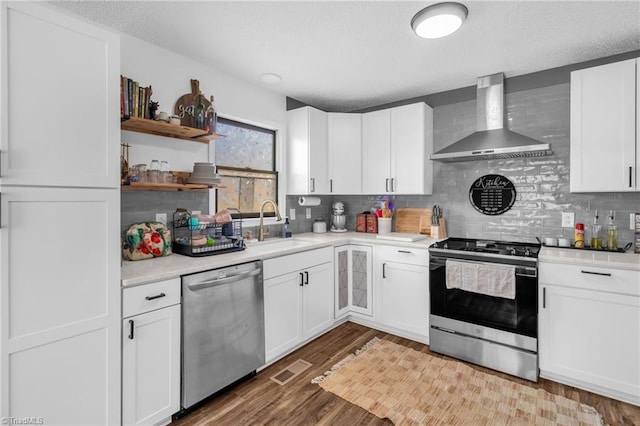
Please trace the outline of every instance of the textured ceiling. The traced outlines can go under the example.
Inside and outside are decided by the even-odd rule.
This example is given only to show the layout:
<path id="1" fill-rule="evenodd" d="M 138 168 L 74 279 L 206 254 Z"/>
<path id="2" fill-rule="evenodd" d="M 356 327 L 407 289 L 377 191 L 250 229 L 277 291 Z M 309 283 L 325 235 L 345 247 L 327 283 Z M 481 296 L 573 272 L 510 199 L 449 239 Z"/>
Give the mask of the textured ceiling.
<path id="1" fill-rule="evenodd" d="M 420 39 L 411 32 L 410 21 L 414 14 L 433 2 L 383 1 L 257 1 L 53 1 L 55 5 L 120 31 L 159 45 L 253 83 L 266 86 L 258 77 L 264 73 L 278 73 L 284 80 L 270 89 L 327 111 L 351 111 L 404 99 L 475 85 L 477 77 L 503 71 L 507 78 L 514 76 L 640 49 L 640 1 L 478 1 L 460 0 L 469 10 L 468 20 L 457 33 L 439 40 Z"/>

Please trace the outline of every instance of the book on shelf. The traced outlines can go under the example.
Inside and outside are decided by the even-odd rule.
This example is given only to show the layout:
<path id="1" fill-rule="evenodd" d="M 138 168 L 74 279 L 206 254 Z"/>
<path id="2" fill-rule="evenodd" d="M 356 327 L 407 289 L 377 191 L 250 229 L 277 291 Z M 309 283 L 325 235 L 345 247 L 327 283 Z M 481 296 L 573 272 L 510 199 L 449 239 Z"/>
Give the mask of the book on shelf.
<path id="1" fill-rule="evenodd" d="M 152 93 L 151 86 L 147 87 L 140 86 L 140 83 L 129 78 L 121 75 L 120 88 L 120 107 L 121 115 L 124 115 L 134 117 L 151 119 L 149 107 L 150 99 Z"/>

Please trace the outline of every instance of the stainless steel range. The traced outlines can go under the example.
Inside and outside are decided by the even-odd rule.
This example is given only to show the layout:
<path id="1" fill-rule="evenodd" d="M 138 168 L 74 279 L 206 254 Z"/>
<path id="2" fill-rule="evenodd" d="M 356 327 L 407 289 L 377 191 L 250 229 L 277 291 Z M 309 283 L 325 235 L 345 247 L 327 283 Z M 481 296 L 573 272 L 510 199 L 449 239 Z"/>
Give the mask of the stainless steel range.
<path id="1" fill-rule="evenodd" d="M 430 264 L 430 350 L 534 381 L 538 379 L 537 334 L 537 258 L 540 248 L 539 244 L 454 238 L 450 238 L 434 244 L 429 248 Z"/>

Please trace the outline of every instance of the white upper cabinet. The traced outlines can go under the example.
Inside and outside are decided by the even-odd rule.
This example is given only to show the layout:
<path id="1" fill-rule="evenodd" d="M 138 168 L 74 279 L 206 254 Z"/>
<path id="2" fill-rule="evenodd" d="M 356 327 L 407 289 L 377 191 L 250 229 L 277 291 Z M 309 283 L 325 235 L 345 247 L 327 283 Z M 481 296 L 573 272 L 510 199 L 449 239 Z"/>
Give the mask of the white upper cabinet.
<path id="1" fill-rule="evenodd" d="M 362 194 L 362 114 L 336 113 L 328 113 L 328 149 L 329 193 L 334 194 Z"/>
<path id="2" fill-rule="evenodd" d="M 433 170 L 432 162 L 427 158 L 433 147 L 433 109 L 422 102 L 363 114 L 363 150 L 363 194 L 389 193 L 400 194 L 432 194 Z"/>
<path id="3" fill-rule="evenodd" d="M 2 9 L 1 57 L 3 65 L 1 80 L 3 96 L 1 123 L 1 177 L 3 185 L 34 185 L 78 187 L 105 187 L 118 188 L 120 184 L 119 168 L 117 164 L 120 148 L 120 129 L 119 116 L 120 56 L 118 35 L 58 13 L 52 8 L 29 3 L 15 3 Z"/>
<path id="4" fill-rule="evenodd" d="M 640 108 L 636 108 L 636 96 L 640 96 L 640 85 L 636 81 L 639 72 L 636 58 L 624 61 L 571 72 L 571 96 L 570 151 L 570 192 L 613 192 L 640 191 L 637 169 L 640 162 L 640 152 L 637 148 L 636 122 L 640 123 Z"/>
<path id="5" fill-rule="evenodd" d="M 327 113 L 311 107 L 303 107 L 287 112 L 288 125 L 287 164 L 287 193 L 292 194 L 325 194 L 329 193 L 328 162 L 327 123 Z"/>
<path id="6" fill-rule="evenodd" d="M 391 174 L 391 109 L 386 109 L 362 114 L 362 140 L 363 144 L 362 167 L 363 174 L 362 181 L 363 194 L 369 194 L 390 193 L 389 185 Z"/>

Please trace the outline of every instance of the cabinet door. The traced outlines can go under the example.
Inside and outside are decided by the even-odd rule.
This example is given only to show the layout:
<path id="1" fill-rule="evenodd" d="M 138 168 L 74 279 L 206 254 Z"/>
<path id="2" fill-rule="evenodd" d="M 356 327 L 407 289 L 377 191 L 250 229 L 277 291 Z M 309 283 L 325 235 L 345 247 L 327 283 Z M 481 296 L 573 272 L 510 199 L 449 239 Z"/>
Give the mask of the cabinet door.
<path id="1" fill-rule="evenodd" d="M 349 259 L 351 273 L 349 298 L 350 310 L 354 312 L 372 316 L 372 247 L 353 245 L 355 246 L 351 246 Z"/>
<path id="2" fill-rule="evenodd" d="M 433 151 L 432 136 L 432 109 L 424 103 L 418 103 L 392 108 L 391 113 L 391 188 L 392 192 L 402 194 L 432 194 L 433 163 L 427 157 Z"/>
<path id="3" fill-rule="evenodd" d="M 362 163 L 363 173 L 362 182 L 363 194 L 382 194 L 390 192 L 391 164 L 391 111 L 388 109 L 362 114 L 362 134 L 363 148 Z"/>
<path id="4" fill-rule="evenodd" d="M 303 273 L 304 275 L 303 299 L 302 308 L 303 318 L 302 322 L 303 328 L 303 341 L 326 330 L 333 324 L 333 263 L 331 262 L 306 269 Z"/>
<path id="5" fill-rule="evenodd" d="M 429 271 L 428 267 L 383 261 L 382 266 L 382 276 L 380 288 L 381 320 L 383 324 L 405 331 L 417 334 L 428 339 L 429 328 L 428 324 L 429 310 L 428 275 Z"/>
<path id="6" fill-rule="evenodd" d="M 310 107 L 298 108 L 287 112 L 288 128 L 287 162 L 288 184 L 288 192 L 292 194 L 328 194 L 328 169 L 327 124 L 327 113 Z"/>
<path id="7" fill-rule="evenodd" d="M 329 192 L 333 194 L 362 194 L 362 131 L 361 114 L 341 113 L 328 113 L 329 171 Z"/>
<path id="8" fill-rule="evenodd" d="M 565 381 L 569 379 L 572 383 L 583 386 L 640 404 L 640 298 L 636 296 L 628 296 L 617 294 L 547 285 L 540 288 L 539 327 L 539 359 L 541 372 L 547 377 Z"/>
<path id="9" fill-rule="evenodd" d="M 38 415 L 53 424 L 112 424 L 120 422 L 120 328 L 121 316 L 119 235 L 120 231 L 120 192 L 114 189 L 87 189 L 3 187 L 0 209 L 0 306 L 2 329 L 0 336 L 0 361 L 3 377 L 0 383 L 0 417 L 15 418 Z"/>
<path id="10" fill-rule="evenodd" d="M 349 313 L 358 313 L 371 316 L 373 314 L 372 307 L 372 250 L 371 246 L 349 245 L 336 247 L 335 252 L 335 317 L 337 318 Z"/>
<path id="11" fill-rule="evenodd" d="M 119 36 L 46 7 L 27 3 L 2 3 L 2 62 L 7 65 L 2 74 L 2 109 L 0 142 L 2 179 L 4 185 L 28 185 L 120 188 L 119 166 L 120 136 L 119 111 L 120 63 Z"/>
<path id="12" fill-rule="evenodd" d="M 301 296 L 304 276 L 301 271 L 283 275 L 264 280 L 265 343 L 266 351 L 266 362 L 270 361 L 294 347 L 302 340 L 302 300 Z"/>
<path id="13" fill-rule="evenodd" d="M 180 305 L 174 305 L 123 320 L 122 334 L 123 338 L 122 354 L 123 360 L 122 374 L 123 386 L 122 393 L 124 425 L 154 424 L 166 419 L 180 410 Z"/>
<path id="14" fill-rule="evenodd" d="M 571 96 L 570 107 L 571 111 L 570 136 L 570 191 L 575 192 L 592 192 L 633 191 L 637 189 L 636 118 L 636 59 L 624 61 L 571 72 Z"/>
<path id="15" fill-rule="evenodd" d="M 335 275 L 334 279 L 335 285 L 335 318 L 338 318 L 349 313 L 350 309 L 349 299 L 351 275 L 351 263 L 349 258 L 350 246 L 346 245 L 347 246 L 336 247 L 334 260 L 335 270 Z"/>

